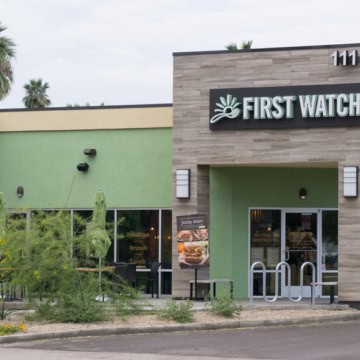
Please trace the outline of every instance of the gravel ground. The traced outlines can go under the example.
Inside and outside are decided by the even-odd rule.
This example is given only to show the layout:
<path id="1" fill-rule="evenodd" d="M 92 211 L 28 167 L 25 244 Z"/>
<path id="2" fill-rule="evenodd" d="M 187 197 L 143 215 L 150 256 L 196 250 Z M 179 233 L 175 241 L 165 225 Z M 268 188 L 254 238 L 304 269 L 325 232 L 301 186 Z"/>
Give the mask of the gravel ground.
<path id="1" fill-rule="evenodd" d="M 357 313 L 359 311 L 352 309 L 337 310 L 331 309 L 313 309 L 310 308 L 306 309 L 247 309 L 243 310 L 237 315 L 230 319 L 214 315 L 206 311 L 195 311 L 195 323 L 213 323 L 237 320 L 245 321 L 258 320 L 267 320 L 288 319 L 309 317 L 318 316 L 329 316 L 339 314 Z M 53 323 L 24 321 L 27 329 L 24 333 L 43 333 L 69 330 L 92 329 L 116 327 L 131 327 L 158 326 L 170 324 L 175 324 L 175 322 L 162 320 L 155 315 L 138 315 L 129 317 L 125 319 L 116 318 L 109 321 L 89 324 L 75 324 Z M 23 315 L 16 313 L 12 313 L 6 321 L 0 321 L 0 323 L 12 323 L 17 324 L 23 321 Z"/>

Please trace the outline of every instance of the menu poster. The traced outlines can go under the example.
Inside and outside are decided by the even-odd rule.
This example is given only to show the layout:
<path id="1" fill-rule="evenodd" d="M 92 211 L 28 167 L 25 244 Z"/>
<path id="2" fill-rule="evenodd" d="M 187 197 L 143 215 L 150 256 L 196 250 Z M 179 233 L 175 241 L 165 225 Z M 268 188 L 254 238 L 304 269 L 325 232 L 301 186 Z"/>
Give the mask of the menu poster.
<path id="1" fill-rule="evenodd" d="M 209 267 L 209 236 L 207 214 L 193 214 L 195 215 L 179 216 L 177 218 L 177 239 L 179 262 L 180 268 L 188 268 Z"/>

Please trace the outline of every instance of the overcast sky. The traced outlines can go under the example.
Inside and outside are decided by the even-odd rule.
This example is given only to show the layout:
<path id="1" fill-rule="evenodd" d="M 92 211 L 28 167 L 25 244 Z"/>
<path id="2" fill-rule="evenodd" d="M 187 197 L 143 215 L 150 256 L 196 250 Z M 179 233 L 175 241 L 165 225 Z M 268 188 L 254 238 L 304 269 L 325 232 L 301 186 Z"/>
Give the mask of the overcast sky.
<path id="1" fill-rule="evenodd" d="M 51 85 L 48 93 L 53 106 L 65 106 L 70 103 L 97 105 L 103 102 L 107 105 L 166 103 L 172 102 L 172 52 L 221 50 L 230 42 L 240 43 L 244 40 L 253 40 L 253 48 L 353 43 L 360 43 L 359 16 L 360 0 L 158 0 L 0 0 L 0 22 L 8 28 L 3 34 L 15 40 L 17 55 L 13 64 L 15 79 L 11 92 L 0 104 L 0 108 L 21 108 L 24 95 L 23 85 L 31 79 L 41 78 Z"/>

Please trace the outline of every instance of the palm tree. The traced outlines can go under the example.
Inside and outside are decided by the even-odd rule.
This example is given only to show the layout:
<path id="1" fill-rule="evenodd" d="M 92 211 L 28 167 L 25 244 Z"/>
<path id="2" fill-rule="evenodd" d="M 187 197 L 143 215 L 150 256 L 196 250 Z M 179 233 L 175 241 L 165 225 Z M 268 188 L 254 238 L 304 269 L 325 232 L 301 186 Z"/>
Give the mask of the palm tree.
<path id="1" fill-rule="evenodd" d="M 242 49 L 251 49 L 253 41 L 254 40 L 251 40 L 247 41 L 242 41 Z"/>
<path id="2" fill-rule="evenodd" d="M 225 47 L 226 49 L 230 51 L 234 51 L 239 50 L 238 47 L 237 43 L 233 42 L 235 43 L 230 43 L 226 46 Z"/>
<path id="3" fill-rule="evenodd" d="M 238 47 L 237 43 L 229 43 L 225 48 L 230 51 L 235 51 L 245 49 L 251 49 L 253 41 L 254 40 L 251 40 L 247 41 L 242 41 L 241 47 L 242 48 Z"/>
<path id="4" fill-rule="evenodd" d="M 25 84 L 24 87 L 26 91 L 26 95 L 22 100 L 27 108 L 43 108 L 49 106 L 51 103 L 46 92 L 49 88 L 49 84 L 45 82 L 43 83 L 41 78 L 37 80 L 31 79 L 28 84 Z"/>
<path id="5" fill-rule="evenodd" d="M 11 60 L 15 57 L 15 43 L 11 39 L 4 36 L 0 36 L 0 100 L 4 98 L 9 92 L 11 87 L 11 83 L 13 82 L 13 73 L 11 64 Z M 0 24 L 0 33 L 8 29 Z"/>

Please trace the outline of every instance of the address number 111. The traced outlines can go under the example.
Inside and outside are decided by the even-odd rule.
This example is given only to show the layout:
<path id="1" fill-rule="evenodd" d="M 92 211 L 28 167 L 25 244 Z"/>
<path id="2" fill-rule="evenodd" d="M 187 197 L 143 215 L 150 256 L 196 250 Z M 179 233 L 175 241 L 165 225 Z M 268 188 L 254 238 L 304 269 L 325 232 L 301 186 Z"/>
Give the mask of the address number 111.
<path id="1" fill-rule="evenodd" d="M 353 66 L 357 65 L 358 61 L 358 52 L 357 50 L 347 51 L 349 50 L 345 50 L 340 53 L 339 51 L 336 51 L 330 55 L 333 59 L 333 63 L 335 67 L 340 65 L 345 66 Z"/>

